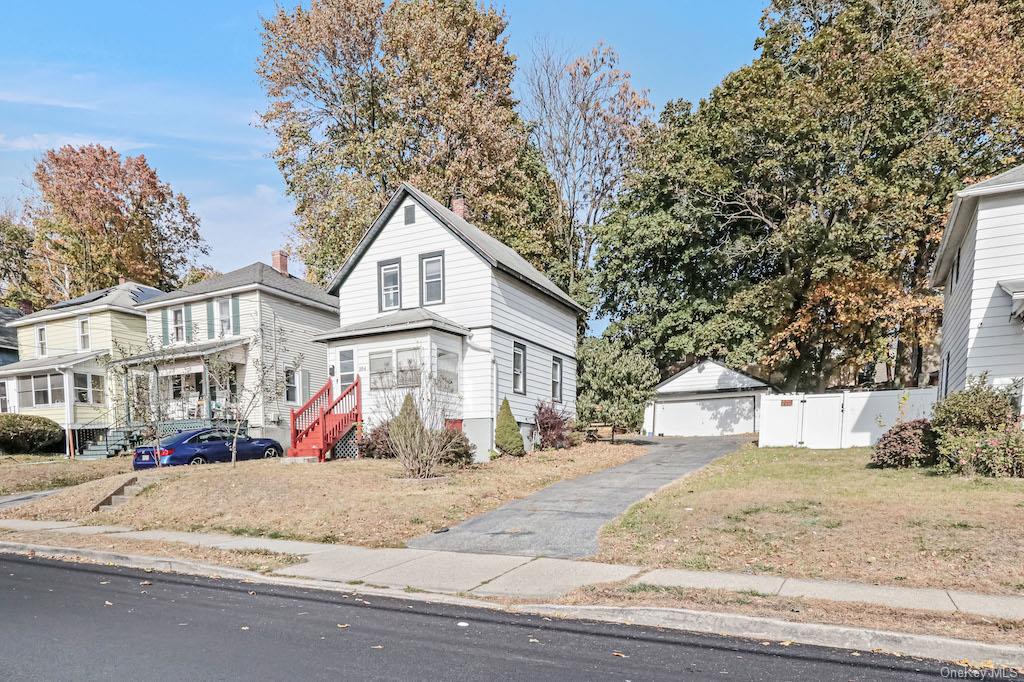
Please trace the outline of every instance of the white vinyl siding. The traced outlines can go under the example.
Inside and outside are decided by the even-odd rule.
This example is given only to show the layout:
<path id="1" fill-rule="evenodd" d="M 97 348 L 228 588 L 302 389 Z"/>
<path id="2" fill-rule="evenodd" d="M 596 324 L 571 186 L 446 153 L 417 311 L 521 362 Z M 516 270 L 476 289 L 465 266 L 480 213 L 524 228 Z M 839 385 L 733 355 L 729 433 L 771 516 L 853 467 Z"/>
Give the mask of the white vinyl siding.
<path id="1" fill-rule="evenodd" d="M 962 259 L 958 288 L 963 288 L 963 296 L 970 301 L 970 321 L 966 347 L 962 349 L 952 342 L 948 348 L 951 354 L 950 392 L 960 388 L 965 378 L 987 371 L 991 380 L 1000 383 L 1024 376 L 1024 333 L 1021 321 L 1010 316 L 1012 304 L 1009 295 L 998 286 L 999 281 L 1024 279 L 1024 193 L 1012 193 L 988 197 L 980 197 L 976 219 L 976 234 L 970 239 L 972 228 L 962 246 Z M 957 334 L 958 315 L 954 314 L 951 332 Z M 954 301 L 959 299 L 961 292 L 954 290 Z M 961 371 L 964 356 L 966 354 L 966 367 Z"/>
<path id="2" fill-rule="evenodd" d="M 576 381 L 576 362 L 574 357 L 563 355 L 535 343 L 531 339 L 515 336 L 495 330 L 490 338 L 497 367 L 497 404 L 507 397 L 517 422 L 534 424 L 537 403 L 552 401 L 552 362 L 555 357 L 562 359 L 562 407 L 575 417 Z M 526 394 L 516 393 L 513 389 L 513 349 L 516 342 L 526 345 Z"/>
<path id="3" fill-rule="evenodd" d="M 715 362 L 706 360 L 698 363 L 668 380 L 657 388 L 657 394 L 688 392 L 709 391 L 720 391 L 731 389 L 766 387 L 764 383 Z"/>
<path id="4" fill-rule="evenodd" d="M 350 273 L 340 290 L 340 325 L 346 325 L 379 317 L 378 263 L 397 258 L 401 260 L 401 308 L 414 308 L 420 305 L 420 274 L 419 259 L 421 254 L 444 253 L 444 303 L 430 306 L 432 312 L 470 328 L 490 324 L 491 267 L 444 226 L 437 223 L 429 213 L 417 206 L 413 224 L 404 223 L 404 206 L 415 204 L 410 198 L 398 209 Z"/>
<path id="5" fill-rule="evenodd" d="M 971 320 L 970 307 L 973 294 L 973 281 L 975 241 L 977 231 L 972 218 L 972 224 L 965 234 L 964 240 L 959 248 L 960 260 L 955 284 L 952 275 L 948 276 L 945 290 L 941 346 L 943 362 L 940 368 L 940 396 L 961 389 L 964 385 L 966 377 L 969 332 Z"/>
<path id="6" fill-rule="evenodd" d="M 498 329 L 517 334 L 530 341 L 547 346 L 564 355 L 575 356 L 577 334 L 576 315 L 565 306 L 538 292 L 530 286 L 497 271 L 492 280 L 493 312 L 493 325 Z"/>

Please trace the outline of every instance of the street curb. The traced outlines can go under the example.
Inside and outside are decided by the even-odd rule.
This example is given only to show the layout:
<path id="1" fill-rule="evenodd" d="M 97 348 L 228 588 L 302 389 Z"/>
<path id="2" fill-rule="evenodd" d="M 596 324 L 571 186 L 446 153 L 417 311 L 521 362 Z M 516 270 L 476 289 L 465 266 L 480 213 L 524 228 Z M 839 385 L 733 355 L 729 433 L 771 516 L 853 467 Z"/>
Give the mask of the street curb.
<path id="1" fill-rule="evenodd" d="M 764 640 L 800 642 L 804 644 L 864 651 L 883 651 L 898 655 L 949 661 L 965 659 L 974 663 L 989 661 L 997 665 L 1024 668 L 1024 647 L 993 644 L 944 637 L 812 623 L 801 623 L 761 617 L 680 609 L 651 607 L 564 606 L 540 604 L 530 604 L 512 609 L 533 614 L 683 630 Z"/>
<path id="2" fill-rule="evenodd" d="M 842 649 L 879 652 L 944 661 L 967 660 L 976 664 L 984 662 L 1024 669 L 1024 647 L 993 644 L 951 638 L 821 624 L 803 623 L 734 614 L 653 607 L 568 606 L 544 604 L 507 605 L 441 593 L 407 592 L 401 589 L 272 575 L 187 560 L 125 554 L 107 551 L 0 541 L 0 554 L 32 555 L 59 558 L 77 558 L 124 567 L 206 577 L 235 579 L 250 583 L 272 584 L 350 594 L 375 595 L 429 603 L 439 603 L 533 615 L 662 628 L 676 630 L 724 635 L 756 640 L 784 641 Z"/>

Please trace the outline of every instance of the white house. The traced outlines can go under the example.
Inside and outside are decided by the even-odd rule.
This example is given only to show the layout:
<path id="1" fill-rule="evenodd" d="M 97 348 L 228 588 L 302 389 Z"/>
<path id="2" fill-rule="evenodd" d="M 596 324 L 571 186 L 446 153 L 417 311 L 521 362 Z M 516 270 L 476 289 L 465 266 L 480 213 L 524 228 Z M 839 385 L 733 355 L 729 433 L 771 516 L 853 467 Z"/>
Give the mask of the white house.
<path id="1" fill-rule="evenodd" d="M 1024 166 L 1019 166 L 986 181 L 970 186 L 956 194 L 932 272 L 931 284 L 944 290 L 939 398 L 964 387 L 968 377 L 988 372 L 990 382 L 1004 384 L 1024 376 L 1024 240 Z"/>
<path id="2" fill-rule="evenodd" d="M 694 363 L 657 385 L 654 400 L 646 407 L 643 431 L 647 435 L 670 436 L 713 436 L 758 432 L 762 396 L 772 390 L 769 384 L 751 375 L 728 367 L 717 361 L 705 359 Z"/>
<path id="3" fill-rule="evenodd" d="M 278 250 L 273 255 L 274 267 L 258 262 L 151 299 L 137 306 L 146 313 L 147 346 L 116 364 L 129 368 L 130 391 L 147 393 L 161 406 L 166 418 L 187 427 L 189 421 L 200 426 L 210 420 L 238 417 L 241 403 L 255 404 L 245 418 L 251 434 L 275 438 L 287 447 L 290 441 L 289 422 L 291 410 L 302 405 L 312 392 L 327 380 L 326 349 L 312 338 L 337 324 L 337 300 L 320 288 L 288 273 L 286 255 Z M 267 399 L 258 384 L 283 388 L 276 397 Z M 216 377 L 228 374 L 227 385 L 217 387 Z"/>
<path id="4" fill-rule="evenodd" d="M 362 418 L 369 429 L 386 418 L 380 396 L 391 387 L 419 385 L 422 371 L 443 379 L 453 398 L 450 421 L 462 428 L 483 460 L 493 448 L 495 419 L 501 401 L 507 398 L 528 443 L 532 440 L 535 410 L 540 401 L 553 401 L 575 416 L 577 319 L 584 309 L 516 252 L 465 220 L 462 200 L 456 199 L 451 210 L 409 184 L 402 184 L 367 231 L 328 289 L 338 296 L 338 327 L 317 336 L 327 346 L 335 399 L 358 379 Z M 332 443 L 323 443 L 292 454 L 308 454 Z M 299 431 L 310 424 L 300 418 Z"/>

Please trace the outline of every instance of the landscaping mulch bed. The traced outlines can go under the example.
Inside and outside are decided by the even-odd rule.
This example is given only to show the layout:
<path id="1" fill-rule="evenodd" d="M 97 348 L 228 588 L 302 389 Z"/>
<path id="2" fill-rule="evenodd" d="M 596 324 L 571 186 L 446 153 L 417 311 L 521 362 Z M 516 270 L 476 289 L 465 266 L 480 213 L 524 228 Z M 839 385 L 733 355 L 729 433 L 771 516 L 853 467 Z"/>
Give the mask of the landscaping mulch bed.
<path id="1" fill-rule="evenodd" d="M 76 520 L 146 529 L 160 528 L 193 531 L 212 531 L 378 547 L 401 546 L 409 538 L 455 524 L 556 482 L 622 464 L 644 453 L 644 447 L 628 444 L 589 443 L 565 450 L 532 452 L 521 458 L 505 457 L 463 469 L 446 470 L 441 480 L 411 482 L 395 460 L 344 460 L 318 464 L 288 464 L 274 460 L 242 462 L 235 467 L 226 464 L 166 468 L 154 479 L 146 478 L 144 491 L 113 511 L 89 513 L 103 482 L 97 481 L 93 490 L 71 489 L 8 511 L 10 517 L 56 520 Z"/>
<path id="2" fill-rule="evenodd" d="M 991 593 L 1024 594 L 1024 480 L 944 476 L 930 469 L 868 469 L 870 449 L 820 450 L 750 447 L 727 456 L 637 505 L 602 531 L 598 560 L 658 567 L 733 571 L 920 587 L 944 587 Z"/>

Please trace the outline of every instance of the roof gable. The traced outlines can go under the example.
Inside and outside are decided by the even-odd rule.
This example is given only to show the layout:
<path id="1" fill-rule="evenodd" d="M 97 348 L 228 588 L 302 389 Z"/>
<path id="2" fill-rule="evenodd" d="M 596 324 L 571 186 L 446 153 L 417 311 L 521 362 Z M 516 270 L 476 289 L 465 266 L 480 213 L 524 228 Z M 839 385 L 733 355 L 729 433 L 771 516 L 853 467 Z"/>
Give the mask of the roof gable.
<path id="1" fill-rule="evenodd" d="M 425 210 L 441 225 L 450 231 L 493 268 L 503 271 L 578 312 L 586 312 L 573 299 L 514 250 L 460 217 L 431 197 L 408 183 L 402 183 L 378 217 L 363 236 L 327 290 L 336 295 L 348 277 L 390 220 L 394 213 L 406 198 L 410 197 Z"/>
<path id="2" fill-rule="evenodd" d="M 768 383 L 744 372 L 730 368 L 724 364 L 714 360 L 706 359 L 694 363 L 656 386 L 656 393 L 707 392 L 730 390 L 745 390 L 771 387 Z"/>
<path id="3" fill-rule="evenodd" d="M 140 315 L 145 313 L 133 310 L 138 306 L 165 294 L 162 290 L 134 282 L 127 282 L 118 285 L 90 292 L 69 300 L 56 303 L 46 308 L 14 320 L 12 326 L 19 326 L 38 320 L 58 319 L 75 315 L 86 311 L 109 308 L 114 308 Z"/>

